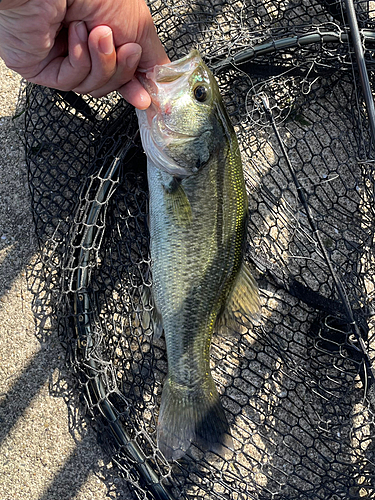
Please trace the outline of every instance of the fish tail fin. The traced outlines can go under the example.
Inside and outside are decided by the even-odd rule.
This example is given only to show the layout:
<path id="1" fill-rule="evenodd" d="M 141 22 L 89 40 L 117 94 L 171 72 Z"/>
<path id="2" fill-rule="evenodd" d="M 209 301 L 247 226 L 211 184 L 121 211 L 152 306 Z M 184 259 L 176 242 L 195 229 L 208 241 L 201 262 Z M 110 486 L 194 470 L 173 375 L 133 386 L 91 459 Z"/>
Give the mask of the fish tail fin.
<path id="1" fill-rule="evenodd" d="M 194 390 L 175 385 L 168 376 L 165 382 L 163 389 L 157 432 L 158 447 L 164 455 L 167 460 L 177 460 L 185 454 L 192 442 L 204 451 L 211 451 L 225 458 L 225 451 L 232 447 L 232 438 L 229 431 L 229 425 L 211 374 L 205 382 Z"/>

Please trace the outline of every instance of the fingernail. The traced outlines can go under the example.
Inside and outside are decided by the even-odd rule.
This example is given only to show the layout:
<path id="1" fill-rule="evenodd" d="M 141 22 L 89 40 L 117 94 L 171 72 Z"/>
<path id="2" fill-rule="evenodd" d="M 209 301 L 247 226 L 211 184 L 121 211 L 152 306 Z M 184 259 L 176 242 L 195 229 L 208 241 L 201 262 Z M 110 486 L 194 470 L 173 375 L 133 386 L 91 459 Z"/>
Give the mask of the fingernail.
<path id="1" fill-rule="evenodd" d="M 81 42 L 86 43 L 88 39 L 88 35 L 85 23 L 82 21 L 80 21 L 75 27 L 77 35 L 81 41 Z"/>
<path id="2" fill-rule="evenodd" d="M 140 59 L 142 51 L 140 49 L 139 52 L 137 52 L 127 57 L 126 63 L 127 67 L 131 69 L 138 65 L 138 63 Z"/>
<path id="3" fill-rule="evenodd" d="M 113 50 L 114 50 L 113 43 L 113 38 L 112 31 L 109 31 L 108 33 L 100 38 L 98 44 L 99 44 L 99 48 L 102 53 L 107 55 L 112 54 Z"/>

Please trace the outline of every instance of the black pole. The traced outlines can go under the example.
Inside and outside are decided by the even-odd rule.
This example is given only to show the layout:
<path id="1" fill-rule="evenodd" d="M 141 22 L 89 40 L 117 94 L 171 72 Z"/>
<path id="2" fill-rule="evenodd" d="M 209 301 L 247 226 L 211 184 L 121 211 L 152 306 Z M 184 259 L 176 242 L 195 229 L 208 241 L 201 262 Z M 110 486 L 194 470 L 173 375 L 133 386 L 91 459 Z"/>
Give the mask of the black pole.
<path id="1" fill-rule="evenodd" d="M 353 0 L 345 0 L 347 15 L 351 33 L 351 37 L 353 45 L 358 66 L 362 89 L 363 91 L 370 127 L 370 131 L 373 147 L 375 147 L 375 107 L 364 57 L 364 53 L 354 5 Z"/>

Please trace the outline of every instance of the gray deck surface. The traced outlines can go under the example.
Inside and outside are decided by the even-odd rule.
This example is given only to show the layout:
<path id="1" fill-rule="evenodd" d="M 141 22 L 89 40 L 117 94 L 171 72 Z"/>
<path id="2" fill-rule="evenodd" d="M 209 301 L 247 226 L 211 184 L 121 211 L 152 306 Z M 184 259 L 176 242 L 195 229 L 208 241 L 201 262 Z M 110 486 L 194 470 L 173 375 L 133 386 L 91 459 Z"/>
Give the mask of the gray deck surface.
<path id="1" fill-rule="evenodd" d="M 69 376 L 64 364 L 64 352 L 55 334 L 42 343 L 38 338 L 32 309 L 32 295 L 27 288 L 26 275 L 36 249 L 22 144 L 12 119 L 16 106 L 20 84 L 19 76 L 5 67 L 0 59 L 0 486 L 0 500 L 99 500 L 107 498 L 108 487 L 97 472 L 105 467 L 108 462 L 96 441 L 96 435 L 90 427 L 76 441 L 69 431 L 69 421 L 68 408 L 56 383 Z M 117 492 L 115 498 L 131 498 L 126 491 Z"/>

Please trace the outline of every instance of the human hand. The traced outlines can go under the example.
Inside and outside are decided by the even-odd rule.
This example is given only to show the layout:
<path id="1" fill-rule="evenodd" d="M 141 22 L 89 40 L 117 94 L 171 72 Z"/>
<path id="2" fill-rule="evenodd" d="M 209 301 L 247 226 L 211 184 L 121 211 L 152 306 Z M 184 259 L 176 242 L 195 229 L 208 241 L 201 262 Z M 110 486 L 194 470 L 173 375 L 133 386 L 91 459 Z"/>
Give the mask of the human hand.
<path id="1" fill-rule="evenodd" d="M 0 55 L 4 60 L 8 67 L 16 71 L 29 81 L 61 90 L 73 90 L 78 93 L 85 93 L 98 97 L 117 89 L 132 104 L 142 110 L 150 105 L 150 97 L 133 75 L 137 68 L 146 68 L 169 62 L 156 32 L 149 10 L 143 0 L 67 0 L 3 0 L 0 4 Z"/>

